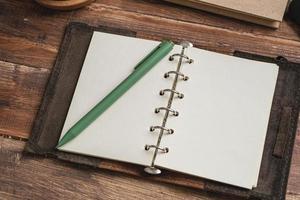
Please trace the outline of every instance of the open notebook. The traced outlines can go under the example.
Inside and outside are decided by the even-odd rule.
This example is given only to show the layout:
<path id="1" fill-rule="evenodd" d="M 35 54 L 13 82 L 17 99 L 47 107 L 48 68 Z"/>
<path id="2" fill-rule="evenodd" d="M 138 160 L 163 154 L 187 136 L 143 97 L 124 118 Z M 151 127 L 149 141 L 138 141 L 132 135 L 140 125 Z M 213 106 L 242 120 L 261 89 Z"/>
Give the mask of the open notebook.
<path id="1" fill-rule="evenodd" d="M 177 90 L 184 94 L 184 99 L 174 98 L 172 108 L 179 112 L 179 116 L 168 116 L 166 127 L 174 129 L 174 134 L 164 134 L 160 143 L 161 148 L 168 147 L 168 153 L 158 153 L 155 162 L 155 166 L 201 177 L 249 189 L 256 186 L 257 182 L 274 91 L 278 73 L 278 65 L 243 59 L 194 48 L 188 48 L 185 54 L 194 60 L 193 64 L 183 63 L 181 72 L 189 77 L 188 81 L 179 80 L 177 84 Z M 151 70 L 126 93 L 76 138 L 58 149 L 65 151 L 115 160 L 147 166 L 151 165 L 154 149 L 145 150 L 145 144 L 156 144 L 158 137 L 158 131 L 150 132 L 148 127 L 162 124 L 164 112 L 155 113 L 153 109 L 166 106 L 169 98 L 169 93 L 161 96 L 158 91 L 167 88 L 171 88 L 174 80 L 172 76 L 165 78 L 164 73 L 176 70 L 178 59 L 171 61 L 166 57 Z M 60 138 L 85 114 L 131 73 L 135 65 L 160 42 L 98 32 L 94 32 L 65 122 Z M 181 52 L 181 46 L 176 44 L 170 55 Z"/>

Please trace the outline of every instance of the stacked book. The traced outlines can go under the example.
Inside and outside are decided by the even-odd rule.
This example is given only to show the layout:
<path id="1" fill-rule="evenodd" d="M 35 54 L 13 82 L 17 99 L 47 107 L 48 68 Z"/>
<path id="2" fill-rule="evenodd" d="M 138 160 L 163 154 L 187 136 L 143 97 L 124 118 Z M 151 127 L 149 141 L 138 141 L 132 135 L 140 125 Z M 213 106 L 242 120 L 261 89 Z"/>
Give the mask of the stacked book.
<path id="1" fill-rule="evenodd" d="M 288 0 L 254 0 L 250 1 L 240 0 L 167 0 L 167 1 L 187 6 L 227 16 L 242 20 L 251 22 L 275 28 L 278 28 L 283 18 L 284 13 L 287 6 Z"/>

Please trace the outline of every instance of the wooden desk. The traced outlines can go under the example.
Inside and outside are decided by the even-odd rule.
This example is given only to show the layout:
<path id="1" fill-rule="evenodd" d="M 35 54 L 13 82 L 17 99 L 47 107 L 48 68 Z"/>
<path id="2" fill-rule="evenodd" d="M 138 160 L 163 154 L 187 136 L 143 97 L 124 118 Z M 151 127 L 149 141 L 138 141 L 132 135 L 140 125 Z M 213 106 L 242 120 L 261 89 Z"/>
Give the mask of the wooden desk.
<path id="1" fill-rule="evenodd" d="M 197 37 L 196 46 L 202 48 L 228 54 L 232 54 L 234 50 L 239 50 L 271 56 L 282 55 L 293 61 L 300 61 L 300 28 L 286 19 L 278 30 L 271 29 L 195 10 L 153 0 L 99 0 L 87 7 L 78 11 L 66 12 L 51 11 L 41 7 L 30 0 L 0 0 L 0 135 L 0 199 L 134 199 L 225 199 L 220 196 L 214 196 L 202 193 L 202 192 L 160 183 L 145 181 L 141 179 L 124 175 L 77 165 L 50 158 L 29 155 L 22 153 L 25 144 L 30 132 L 47 80 L 56 57 L 66 24 L 71 21 L 81 21 L 95 26 L 102 25 L 109 25 L 129 28 L 133 30 L 145 30 L 149 33 L 148 37 L 175 37 L 179 39 L 187 39 L 194 43 Z M 287 199 L 293 200 L 300 199 L 300 129 L 298 129 L 287 193 Z"/>

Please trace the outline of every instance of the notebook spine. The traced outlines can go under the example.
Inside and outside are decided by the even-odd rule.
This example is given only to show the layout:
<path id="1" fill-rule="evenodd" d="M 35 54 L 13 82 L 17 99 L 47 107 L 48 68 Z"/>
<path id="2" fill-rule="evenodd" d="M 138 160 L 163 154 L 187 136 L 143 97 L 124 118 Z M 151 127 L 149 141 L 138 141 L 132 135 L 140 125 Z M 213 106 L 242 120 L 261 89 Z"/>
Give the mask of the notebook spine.
<path id="1" fill-rule="evenodd" d="M 164 153 L 169 153 L 169 147 L 161 147 L 161 141 L 164 134 L 174 134 L 174 129 L 167 127 L 167 119 L 171 115 L 178 117 L 180 112 L 172 108 L 172 105 L 174 98 L 184 99 L 184 94 L 176 90 L 177 84 L 179 79 L 186 81 L 190 78 L 181 72 L 182 64 L 186 63 L 190 64 L 193 63 L 193 59 L 189 58 L 185 53 L 186 49 L 193 46 L 190 42 L 182 42 L 181 44 L 182 48 L 181 53 L 177 53 L 170 56 L 168 60 L 173 61 L 177 57 L 179 58 L 176 71 L 169 71 L 164 74 L 164 78 L 170 78 L 174 74 L 174 80 L 171 89 L 167 88 L 168 89 L 162 89 L 159 93 L 161 96 L 169 94 L 168 102 L 166 107 L 161 107 L 155 108 L 154 113 L 160 113 L 161 111 L 165 111 L 164 117 L 161 125 L 150 126 L 150 132 L 155 132 L 157 129 L 159 132 L 158 138 L 156 144 L 145 144 L 145 150 L 148 151 L 153 149 L 154 150 L 152 159 L 151 164 L 144 169 L 144 171 L 150 174 L 160 174 L 161 170 L 155 167 L 155 161 L 157 156 L 159 152 Z"/>

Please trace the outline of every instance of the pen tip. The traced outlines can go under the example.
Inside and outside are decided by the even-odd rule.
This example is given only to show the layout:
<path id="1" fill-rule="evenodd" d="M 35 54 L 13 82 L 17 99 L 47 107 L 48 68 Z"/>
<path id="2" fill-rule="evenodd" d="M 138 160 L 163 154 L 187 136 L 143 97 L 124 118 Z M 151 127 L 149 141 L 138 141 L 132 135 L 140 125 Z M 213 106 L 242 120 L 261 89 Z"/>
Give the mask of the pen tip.
<path id="1" fill-rule="evenodd" d="M 61 147 L 62 146 L 66 143 L 63 137 L 58 143 L 56 147 L 57 148 Z"/>
<path id="2" fill-rule="evenodd" d="M 57 148 L 61 147 L 62 145 L 63 144 L 58 143 L 56 147 Z"/>

